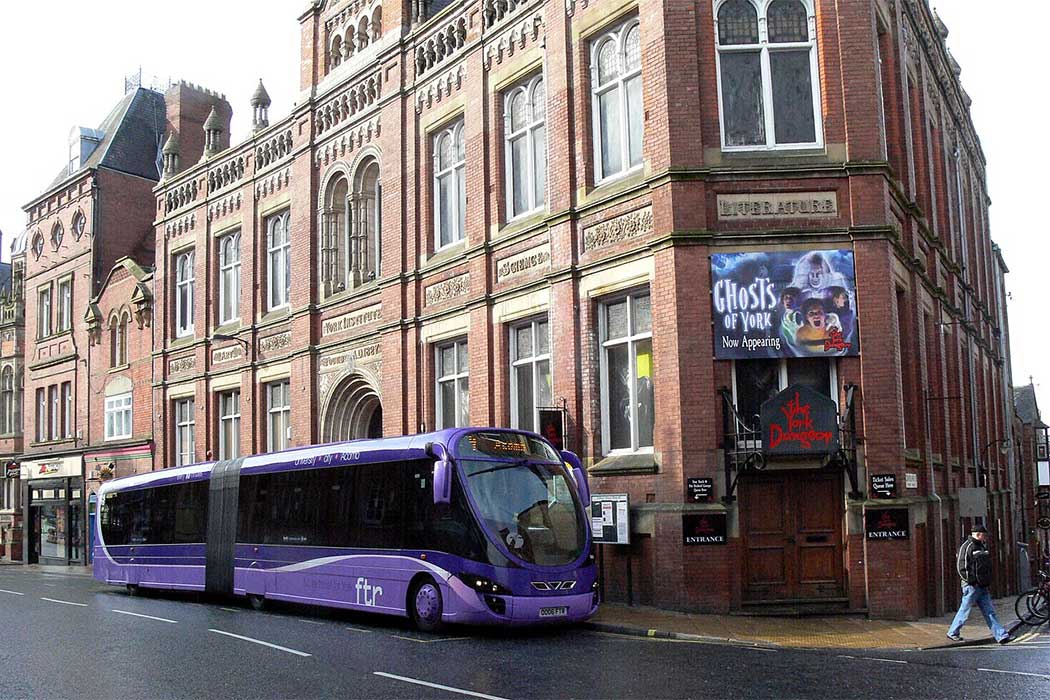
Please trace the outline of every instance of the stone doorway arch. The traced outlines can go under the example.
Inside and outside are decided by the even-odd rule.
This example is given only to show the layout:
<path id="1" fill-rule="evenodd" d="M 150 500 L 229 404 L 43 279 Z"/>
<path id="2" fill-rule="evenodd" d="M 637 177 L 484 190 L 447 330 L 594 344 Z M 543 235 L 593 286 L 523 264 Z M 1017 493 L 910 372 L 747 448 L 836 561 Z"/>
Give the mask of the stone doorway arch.
<path id="1" fill-rule="evenodd" d="M 341 379 L 332 391 L 321 424 L 321 436 L 323 442 L 337 442 L 363 438 L 382 438 L 382 404 L 378 391 L 368 379 L 358 372 L 354 372 Z"/>

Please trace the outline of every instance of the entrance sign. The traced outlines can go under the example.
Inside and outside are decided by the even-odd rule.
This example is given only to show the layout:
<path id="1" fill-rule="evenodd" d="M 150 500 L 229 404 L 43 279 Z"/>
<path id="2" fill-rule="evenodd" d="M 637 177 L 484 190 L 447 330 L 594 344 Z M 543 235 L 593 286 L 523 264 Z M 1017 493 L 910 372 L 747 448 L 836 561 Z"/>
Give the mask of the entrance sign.
<path id="1" fill-rule="evenodd" d="M 763 450 L 767 455 L 784 456 L 824 455 L 837 451 L 839 447 L 837 409 L 835 403 L 828 397 L 804 385 L 795 384 L 761 405 L 761 423 Z"/>
<path id="2" fill-rule="evenodd" d="M 896 474 L 889 474 L 872 474 L 870 478 L 871 480 L 871 493 L 873 498 L 888 499 L 896 498 L 898 494 Z"/>
<path id="3" fill-rule="evenodd" d="M 726 527 L 727 519 L 725 513 L 687 513 L 682 515 L 683 523 L 683 545 L 723 545 L 727 543 Z"/>
<path id="4" fill-rule="evenodd" d="M 627 494 L 591 494 L 591 510 L 592 538 L 595 543 L 606 544 L 630 544 L 629 511 L 629 500 Z"/>
<path id="5" fill-rule="evenodd" d="M 866 539 L 871 540 L 897 540 L 910 538 L 908 509 L 903 507 L 898 509 L 870 509 L 865 512 L 865 523 Z"/>
<path id="6" fill-rule="evenodd" d="M 855 267 L 853 250 L 775 251 L 740 253 L 716 253 L 711 255 L 712 291 L 715 359 L 856 356 L 860 351 L 859 333 L 857 328 Z"/>

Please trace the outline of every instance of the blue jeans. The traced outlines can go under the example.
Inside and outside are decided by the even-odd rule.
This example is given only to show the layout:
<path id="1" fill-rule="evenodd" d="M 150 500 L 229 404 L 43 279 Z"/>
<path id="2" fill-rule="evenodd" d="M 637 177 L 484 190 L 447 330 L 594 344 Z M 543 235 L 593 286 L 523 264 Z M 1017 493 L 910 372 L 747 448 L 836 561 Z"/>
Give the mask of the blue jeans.
<path id="1" fill-rule="evenodd" d="M 998 620 L 989 590 L 983 587 L 972 586 L 968 584 L 963 584 L 963 597 L 958 611 L 948 631 L 949 636 L 958 634 L 968 618 L 972 607 L 976 604 L 980 609 L 990 630 L 997 641 L 1007 637 L 1008 633 Z"/>

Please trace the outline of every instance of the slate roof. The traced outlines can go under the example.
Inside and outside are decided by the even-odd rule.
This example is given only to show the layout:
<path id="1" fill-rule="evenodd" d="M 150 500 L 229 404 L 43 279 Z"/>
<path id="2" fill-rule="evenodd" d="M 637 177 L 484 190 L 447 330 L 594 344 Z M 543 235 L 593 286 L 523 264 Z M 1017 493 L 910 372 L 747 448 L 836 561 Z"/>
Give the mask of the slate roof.
<path id="1" fill-rule="evenodd" d="M 1028 384 L 1030 385 L 1014 388 L 1014 399 L 1015 409 L 1018 415 L 1025 424 L 1031 424 L 1037 427 L 1043 427 L 1036 397 L 1034 384 Z"/>
<path id="2" fill-rule="evenodd" d="M 163 141 L 166 122 L 164 94 L 141 87 L 127 93 L 115 106 L 98 128 L 104 135 L 102 141 L 77 172 L 87 168 L 102 167 L 154 180 L 160 180 L 157 165 L 158 149 Z M 72 176 L 64 168 L 47 189 L 52 189 Z"/>

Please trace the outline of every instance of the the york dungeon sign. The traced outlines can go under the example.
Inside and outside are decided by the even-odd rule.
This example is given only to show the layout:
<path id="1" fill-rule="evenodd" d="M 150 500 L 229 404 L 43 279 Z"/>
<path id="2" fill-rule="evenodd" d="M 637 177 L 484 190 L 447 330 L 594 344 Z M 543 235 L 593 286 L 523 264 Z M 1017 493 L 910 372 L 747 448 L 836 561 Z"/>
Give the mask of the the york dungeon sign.
<path id="1" fill-rule="evenodd" d="M 830 398 L 804 385 L 796 383 L 761 405 L 761 427 L 764 452 L 769 455 L 782 456 L 824 455 L 836 451 L 839 447 L 839 441 L 836 406 Z"/>
<path id="2" fill-rule="evenodd" d="M 711 254 L 715 357 L 719 359 L 742 359 L 776 357 L 822 357 L 858 355 L 860 347 L 856 313 L 856 291 L 854 256 L 851 250 L 813 250 Z"/>

